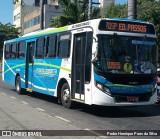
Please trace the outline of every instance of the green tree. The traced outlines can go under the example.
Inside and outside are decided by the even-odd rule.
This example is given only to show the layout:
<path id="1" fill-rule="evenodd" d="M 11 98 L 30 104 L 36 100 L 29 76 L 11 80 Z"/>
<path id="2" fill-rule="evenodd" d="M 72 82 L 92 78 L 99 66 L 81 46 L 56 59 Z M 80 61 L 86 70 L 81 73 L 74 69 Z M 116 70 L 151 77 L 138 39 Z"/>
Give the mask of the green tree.
<path id="1" fill-rule="evenodd" d="M 5 31 L 6 33 L 5 41 L 6 40 L 12 39 L 18 37 L 19 33 L 19 31 L 18 33 L 19 28 L 15 28 L 15 26 L 10 23 L 4 24 L 0 23 L 0 31 Z"/>
<path id="2" fill-rule="evenodd" d="M 127 16 L 127 4 L 119 5 L 121 4 L 117 5 L 116 5 L 113 3 L 112 2 L 110 6 L 105 6 L 107 7 L 102 8 L 101 15 L 103 18 L 126 18 Z"/>
<path id="3" fill-rule="evenodd" d="M 158 39 L 157 37 L 157 43 L 159 46 L 160 48 L 160 1 L 154 0 L 138 0 L 137 12 L 138 14 L 137 13 L 137 18 L 141 20 L 145 20 L 150 22 L 154 24 L 155 26 L 156 31 Z"/>
<path id="4" fill-rule="evenodd" d="M 80 0 L 69 0 L 71 1 L 65 0 L 59 0 L 60 5 L 62 5 L 63 9 L 63 11 L 64 15 L 57 17 L 56 17 L 51 20 L 50 27 L 58 27 L 72 24 L 84 21 L 86 21 L 88 17 L 88 11 L 87 13 L 88 7 L 88 0 L 83 0 L 83 2 L 80 2 Z M 98 17 L 100 12 L 99 8 L 93 8 L 92 17 L 92 18 L 96 18 Z"/>
<path id="5" fill-rule="evenodd" d="M 14 28 L 16 27 L 13 25 L 10 24 L 12 23 L 2 24 L 0 21 L 0 31 L 5 31 L 6 34 L 5 39 L 6 40 L 13 39 L 17 37 L 18 37 L 19 33 L 18 32 L 18 28 Z M 0 39 L 0 59 L 1 57 L 3 46 L 3 41 L 4 40 Z"/>

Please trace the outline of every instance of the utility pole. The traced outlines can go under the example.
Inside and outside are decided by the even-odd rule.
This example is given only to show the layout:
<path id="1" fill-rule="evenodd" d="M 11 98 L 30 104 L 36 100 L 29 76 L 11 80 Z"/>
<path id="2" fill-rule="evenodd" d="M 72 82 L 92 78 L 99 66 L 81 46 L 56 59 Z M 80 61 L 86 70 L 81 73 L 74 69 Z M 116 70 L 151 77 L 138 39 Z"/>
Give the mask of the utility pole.
<path id="1" fill-rule="evenodd" d="M 87 3 L 88 5 L 88 19 L 89 21 L 92 17 L 91 18 L 92 12 L 92 6 L 93 4 L 97 5 L 95 4 L 99 4 L 101 3 L 93 2 L 91 1 L 93 0 L 88 0 L 88 2 L 79 1 L 79 3 Z"/>
<path id="2" fill-rule="evenodd" d="M 88 19 L 89 21 L 92 17 L 91 18 L 92 12 L 92 5 L 95 4 L 95 5 L 98 4 L 99 5 L 101 3 L 93 2 L 91 1 L 93 0 L 89 0 L 88 5 Z"/>
<path id="3" fill-rule="evenodd" d="M 44 28 L 44 0 L 41 0 L 40 6 L 41 12 L 41 21 L 40 26 L 42 27 L 40 27 L 42 31 Z"/>
<path id="4" fill-rule="evenodd" d="M 6 33 L 5 31 L 0 31 L 0 59 L 2 58 L 3 52 L 3 44 L 5 39 Z M 2 61 L 0 61 L 0 62 L 1 62 Z M 1 66 L 1 65 L 0 64 L 0 66 Z"/>
<path id="5" fill-rule="evenodd" d="M 137 0 L 128 0 L 128 18 L 135 19 L 137 19 Z"/>
<path id="6" fill-rule="evenodd" d="M 92 0 L 89 0 L 88 9 L 88 20 L 92 19 L 91 18 L 92 5 Z"/>

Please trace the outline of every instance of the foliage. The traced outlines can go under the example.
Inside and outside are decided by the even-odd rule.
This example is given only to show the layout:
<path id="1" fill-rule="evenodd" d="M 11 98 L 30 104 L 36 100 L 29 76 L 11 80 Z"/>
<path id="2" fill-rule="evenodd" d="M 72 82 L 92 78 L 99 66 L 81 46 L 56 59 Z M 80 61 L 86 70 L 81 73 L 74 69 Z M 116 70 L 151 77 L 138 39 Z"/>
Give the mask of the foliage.
<path id="1" fill-rule="evenodd" d="M 156 29 L 157 35 L 158 36 L 157 41 L 160 48 L 160 1 L 152 0 L 138 0 L 137 13 L 138 13 L 137 16 L 138 19 L 145 20 L 150 22 L 154 24 Z"/>
<path id="2" fill-rule="evenodd" d="M 0 31 L 5 31 L 6 32 L 6 36 L 5 39 L 7 40 L 12 39 L 18 37 L 19 33 L 18 32 L 19 29 L 18 28 L 14 28 L 16 27 L 10 23 L 5 24 L 5 25 L 1 23 L 0 24 Z"/>
<path id="3" fill-rule="evenodd" d="M 13 24 L 12 26 L 11 23 L 4 24 L 0 23 L 0 31 L 5 31 L 6 37 L 5 35 L 5 40 L 13 39 L 14 38 L 18 37 L 19 33 L 18 32 L 18 28 L 15 28 Z M 0 40 L 0 53 L 2 53 L 3 44 L 3 40 L 1 38 Z"/>
<path id="4" fill-rule="evenodd" d="M 103 8 L 102 11 L 102 17 L 105 18 L 126 18 L 127 16 L 127 5 L 125 4 L 122 5 L 118 4 L 120 5 L 115 5 L 113 2 L 111 5 Z"/>
<path id="5" fill-rule="evenodd" d="M 6 34 L 5 39 L 6 40 L 12 39 L 18 37 L 19 33 L 18 32 L 18 28 L 14 28 L 16 27 L 13 25 L 10 24 L 12 23 L 8 23 L 4 25 L 5 24 L 0 23 L 0 31 L 5 31 Z"/>
<path id="6" fill-rule="evenodd" d="M 57 17 L 53 18 L 51 21 L 50 27 L 58 27 L 72 24 L 80 22 L 85 21 L 88 19 L 88 0 L 83 0 L 83 2 L 80 2 L 80 0 L 70 0 L 72 1 L 64 0 L 59 0 L 59 2 L 62 6 L 63 7 L 63 11 L 64 15 Z M 100 9 L 98 8 L 93 8 L 92 14 L 92 18 L 98 18 L 100 11 Z"/>
<path id="7" fill-rule="evenodd" d="M 92 10 L 92 19 L 100 18 L 101 17 L 100 14 L 101 10 L 100 12 L 100 8 L 96 7 L 95 6 Z"/>

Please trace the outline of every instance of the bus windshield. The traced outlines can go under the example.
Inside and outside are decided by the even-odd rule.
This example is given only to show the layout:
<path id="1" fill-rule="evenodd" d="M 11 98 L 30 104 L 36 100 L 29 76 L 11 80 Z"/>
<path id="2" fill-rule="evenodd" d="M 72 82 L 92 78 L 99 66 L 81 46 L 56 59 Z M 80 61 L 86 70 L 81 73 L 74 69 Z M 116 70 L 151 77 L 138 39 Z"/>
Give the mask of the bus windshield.
<path id="1" fill-rule="evenodd" d="M 103 72 L 107 72 L 115 74 L 152 74 L 156 73 L 156 46 L 155 39 L 151 38 L 143 37 L 125 36 L 111 35 L 98 35 L 98 50 L 97 59 L 95 63 L 95 68 Z"/>

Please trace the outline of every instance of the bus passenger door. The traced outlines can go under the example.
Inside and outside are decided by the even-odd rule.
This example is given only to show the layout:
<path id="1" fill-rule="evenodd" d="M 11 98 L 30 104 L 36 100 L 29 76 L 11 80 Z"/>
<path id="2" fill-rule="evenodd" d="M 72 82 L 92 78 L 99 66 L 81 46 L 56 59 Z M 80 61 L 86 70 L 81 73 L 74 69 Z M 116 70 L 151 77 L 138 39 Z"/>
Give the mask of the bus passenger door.
<path id="1" fill-rule="evenodd" d="M 31 41 L 27 41 L 27 45 L 26 58 L 26 62 L 25 77 L 25 84 L 27 91 L 28 91 L 32 92 L 33 88 L 33 76 L 34 78 L 33 71 L 34 56 L 34 51 L 35 45 L 35 43 L 36 45 L 35 40 L 29 40 Z"/>
<path id="2" fill-rule="evenodd" d="M 92 32 L 85 32 L 83 33 L 75 34 L 74 37 L 73 51 L 72 60 L 72 71 L 71 76 L 72 74 L 71 87 L 71 95 L 73 99 L 77 99 L 81 101 L 85 101 L 85 97 L 86 93 L 85 88 L 86 86 L 88 89 L 88 85 L 90 85 L 91 75 L 91 65 L 92 47 Z"/>

